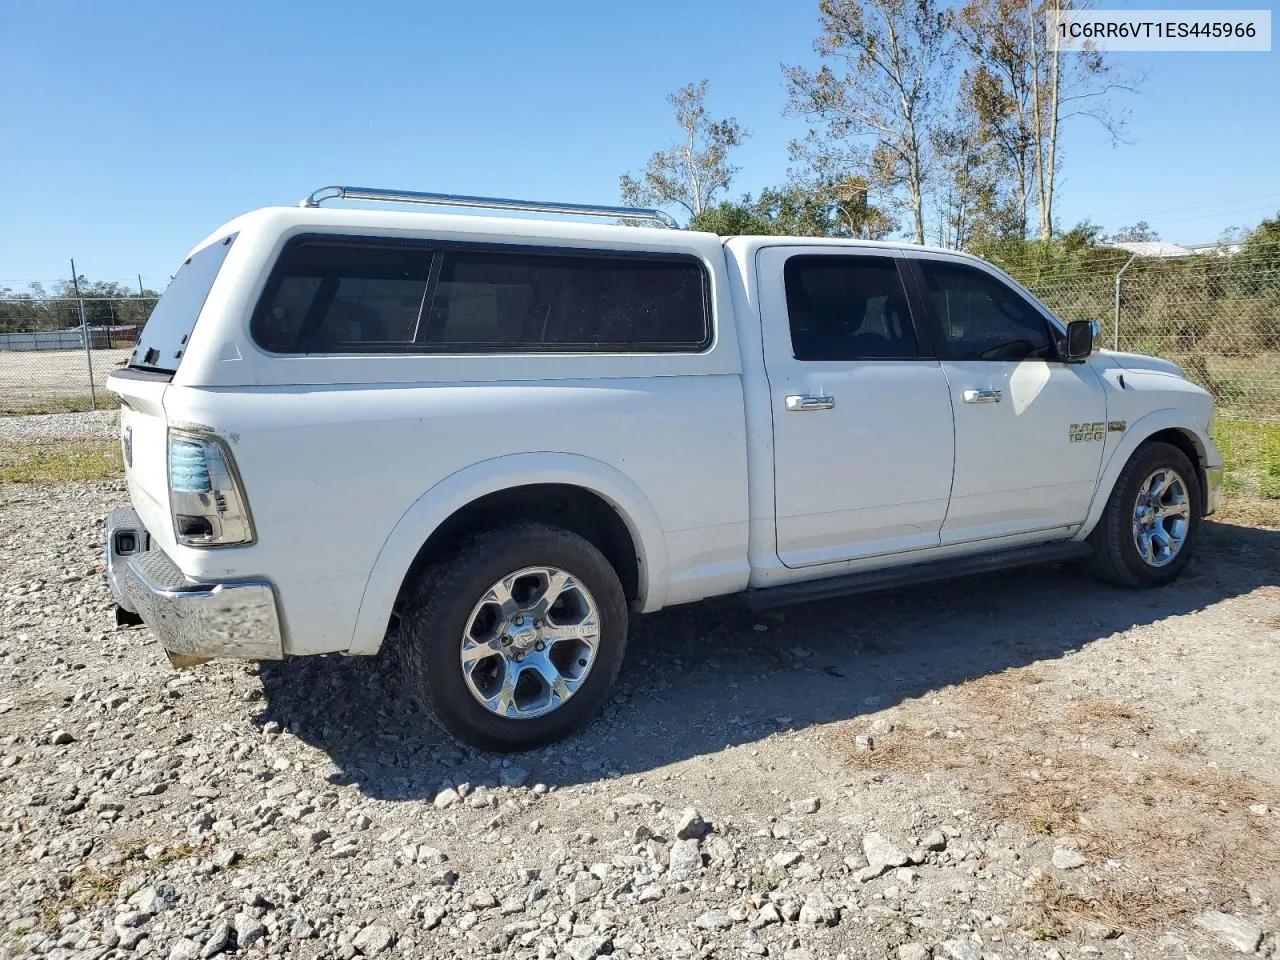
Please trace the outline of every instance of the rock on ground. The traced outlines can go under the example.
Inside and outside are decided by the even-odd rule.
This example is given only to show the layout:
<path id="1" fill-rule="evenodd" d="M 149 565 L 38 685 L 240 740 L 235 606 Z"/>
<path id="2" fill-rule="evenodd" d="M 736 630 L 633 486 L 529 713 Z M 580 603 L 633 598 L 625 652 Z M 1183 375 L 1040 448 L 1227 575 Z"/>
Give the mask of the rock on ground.
<path id="1" fill-rule="evenodd" d="M 1195 919 L 1195 924 L 1242 953 L 1253 953 L 1259 948 L 1263 934 L 1262 929 L 1257 925 L 1236 916 L 1213 910 L 1201 912 Z"/>
<path id="2" fill-rule="evenodd" d="M 1075 850 L 1064 848 L 1057 848 L 1052 852 L 1051 861 L 1054 867 L 1063 870 L 1072 870 L 1077 869 L 1085 865 L 1086 859 L 1082 854 Z"/>

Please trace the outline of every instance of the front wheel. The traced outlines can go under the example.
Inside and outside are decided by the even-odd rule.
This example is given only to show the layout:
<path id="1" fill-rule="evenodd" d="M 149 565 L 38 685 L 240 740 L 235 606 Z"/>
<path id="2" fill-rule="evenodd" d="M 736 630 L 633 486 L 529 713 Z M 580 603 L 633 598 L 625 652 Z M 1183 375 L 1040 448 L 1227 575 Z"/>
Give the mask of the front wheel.
<path id="1" fill-rule="evenodd" d="M 1118 477 L 1100 521 L 1088 539 L 1094 551 L 1089 566 L 1098 577 L 1114 584 L 1130 587 L 1160 586 L 1175 579 L 1190 559 L 1198 532 L 1201 514 L 1202 494 L 1196 469 L 1183 451 L 1162 441 L 1140 445 Z"/>
<path id="2" fill-rule="evenodd" d="M 605 700 L 621 665 L 627 636 L 627 604 L 618 576 L 605 557 L 587 540 L 567 530 L 529 521 L 474 535 L 448 557 L 423 569 L 403 613 L 396 645 L 403 674 L 415 699 L 455 738 L 482 749 L 504 751 L 527 749 L 561 738 L 591 718 Z"/>

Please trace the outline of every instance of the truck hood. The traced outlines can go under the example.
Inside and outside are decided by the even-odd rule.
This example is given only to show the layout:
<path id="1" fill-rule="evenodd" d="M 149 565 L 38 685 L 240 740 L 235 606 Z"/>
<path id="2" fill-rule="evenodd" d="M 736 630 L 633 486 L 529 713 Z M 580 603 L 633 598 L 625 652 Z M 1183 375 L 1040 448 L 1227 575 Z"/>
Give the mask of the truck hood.
<path id="1" fill-rule="evenodd" d="M 1122 368 L 1132 370 L 1141 370 L 1162 373 L 1186 379 L 1186 374 L 1180 367 L 1170 361 L 1155 357 L 1145 355 L 1115 351 L 1104 349 L 1100 353 Z"/>

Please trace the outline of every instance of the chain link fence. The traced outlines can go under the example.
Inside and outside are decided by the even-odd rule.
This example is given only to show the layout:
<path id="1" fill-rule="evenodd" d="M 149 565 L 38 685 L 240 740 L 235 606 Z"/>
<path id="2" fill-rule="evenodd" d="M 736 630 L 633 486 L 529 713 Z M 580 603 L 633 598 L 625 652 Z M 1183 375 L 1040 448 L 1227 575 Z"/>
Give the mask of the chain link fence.
<path id="1" fill-rule="evenodd" d="M 1228 490 L 1241 495 L 1280 498 L 1280 251 L 1261 254 L 1223 252 L 1164 258 L 1135 256 L 1122 249 L 1093 250 L 1084 262 L 1063 264 L 1002 263 L 1003 268 L 1026 285 L 1062 318 L 1099 320 L 1105 347 L 1169 358 L 1214 395 L 1218 405 L 1217 439 L 1228 460 Z M 89 409 L 114 403 L 102 388 L 108 374 L 126 361 L 137 333 L 157 301 L 155 297 L 64 297 L 0 297 L 0 415 Z"/>
<path id="2" fill-rule="evenodd" d="M 100 297 L 21 297 L 0 298 L 0 415 L 87 410 L 115 406 L 114 398 L 104 390 L 106 376 L 126 362 L 141 328 L 156 303 L 157 297 L 104 298 Z"/>
<path id="3" fill-rule="evenodd" d="M 1003 266 L 1064 319 L 1100 320 L 1105 347 L 1165 358 L 1179 365 L 1191 379 L 1212 393 L 1218 406 L 1214 434 L 1227 466 L 1226 491 L 1235 497 L 1280 499 L 1280 249 L 1261 254 L 1213 253 L 1161 258 L 1135 256 L 1119 249 L 1091 258 L 1087 264 L 1052 267 L 1014 263 Z"/>
<path id="4" fill-rule="evenodd" d="M 1119 257 L 1076 268 L 1034 270 L 1005 267 L 1064 319 L 1095 319 L 1102 323 L 1104 345 L 1113 349 L 1158 356 L 1175 362 L 1217 398 L 1220 416 L 1280 423 L 1280 251 L 1273 257 L 1203 255 L 1174 258 Z"/>

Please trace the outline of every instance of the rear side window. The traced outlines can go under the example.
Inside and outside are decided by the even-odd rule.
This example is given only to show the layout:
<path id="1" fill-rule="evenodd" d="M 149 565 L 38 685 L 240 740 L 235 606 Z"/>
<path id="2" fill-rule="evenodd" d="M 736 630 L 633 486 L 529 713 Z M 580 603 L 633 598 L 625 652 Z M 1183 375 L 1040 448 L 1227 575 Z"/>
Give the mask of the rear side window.
<path id="1" fill-rule="evenodd" d="M 282 255 L 253 318 L 253 337 L 266 349 L 282 353 L 401 352 L 434 353 L 631 352 L 685 352 L 705 349 L 712 339 L 706 270 L 697 259 L 681 255 L 637 255 L 557 250 L 551 251 L 396 241 L 309 238 L 292 243 Z"/>
<path id="2" fill-rule="evenodd" d="M 183 262 L 160 298 L 142 330 L 129 361 L 129 366 L 171 373 L 176 371 L 203 306 L 235 239 L 234 234 L 204 247 Z"/>
<path id="3" fill-rule="evenodd" d="M 794 358 L 812 361 L 918 358 L 919 348 L 898 266 L 893 257 L 846 255 L 801 255 L 788 259 L 783 272 Z"/>
<path id="4" fill-rule="evenodd" d="M 282 256 L 252 322 L 254 338 L 266 349 L 281 353 L 402 351 L 416 341 L 428 286 L 432 254 L 426 247 L 370 243 L 340 244 L 318 241 L 289 244 Z"/>

